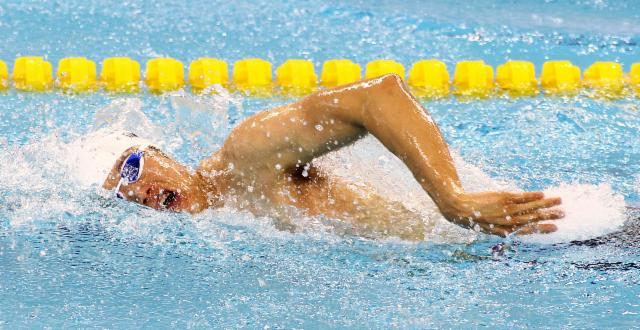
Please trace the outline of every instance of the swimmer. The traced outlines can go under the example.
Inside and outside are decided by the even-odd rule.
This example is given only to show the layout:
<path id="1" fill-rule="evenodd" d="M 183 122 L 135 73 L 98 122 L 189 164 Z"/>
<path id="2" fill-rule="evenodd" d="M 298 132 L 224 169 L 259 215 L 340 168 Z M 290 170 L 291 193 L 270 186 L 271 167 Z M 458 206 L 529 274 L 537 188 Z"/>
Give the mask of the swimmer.
<path id="1" fill-rule="evenodd" d="M 447 145 L 434 121 L 429 114 L 409 92 L 403 81 L 396 75 L 386 75 L 381 77 L 314 93 L 294 103 L 264 111 L 247 118 L 233 129 L 220 150 L 201 162 L 194 173 L 156 148 L 142 142 L 129 144 L 111 166 L 102 186 L 120 197 L 159 210 L 196 213 L 211 207 L 220 207 L 230 200 L 237 200 L 250 211 L 259 213 L 263 206 L 292 206 L 310 215 L 321 215 L 346 221 L 367 232 L 410 240 L 423 240 L 426 232 L 422 216 L 396 202 L 390 201 L 359 185 L 328 176 L 313 165 L 313 160 L 330 152 L 349 145 L 371 133 L 389 150 L 404 162 L 422 188 L 433 200 L 444 217 L 457 225 L 490 234 L 505 236 L 511 234 L 549 233 L 556 230 L 555 224 L 538 221 L 559 219 L 564 216 L 562 211 L 554 207 L 561 203 L 560 198 L 545 198 L 542 192 L 468 192 L 463 189 Z"/>

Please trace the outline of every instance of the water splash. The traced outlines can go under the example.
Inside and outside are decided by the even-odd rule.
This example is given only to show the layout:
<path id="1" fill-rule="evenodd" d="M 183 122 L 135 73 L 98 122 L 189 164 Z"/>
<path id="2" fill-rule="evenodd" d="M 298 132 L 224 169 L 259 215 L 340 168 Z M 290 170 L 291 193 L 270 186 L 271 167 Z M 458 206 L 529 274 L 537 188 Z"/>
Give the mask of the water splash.
<path id="1" fill-rule="evenodd" d="M 417 183 L 411 174 L 400 160 L 388 151 L 374 137 L 368 137 L 354 145 L 327 156 L 320 162 L 333 174 L 371 185 L 380 194 L 390 199 L 402 202 L 406 206 L 423 214 L 425 221 L 432 224 L 432 234 L 427 240 L 452 243 L 458 242 L 471 241 L 477 238 L 475 233 L 457 227 L 449 223 L 439 212 L 436 206 Z M 544 194 L 549 197 L 558 196 L 563 199 L 562 208 L 566 215 L 564 219 L 555 222 L 559 229 L 556 233 L 548 235 L 532 235 L 521 238 L 527 242 L 546 243 L 565 242 L 592 238 L 604 235 L 621 228 L 627 218 L 624 198 L 613 191 L 609 184 L 596 185 L 563 183 L 558 187 L 546 189 Z M 453 153 L 454 160 L 464 187 L 469 191 L 522 191 L 515 182 L 503 181 L 492 178 L 480 168 L 466 162 L 457 154 Z"/>
<path id="2" fill-rule="evenodd" d="M 620 229 L 627 219 L 627 215 L 624 198 L 614 192 L 609 184 L 594 185 L 586 184 L 562 184 L 562 185 L 544 190 L 547 197 L 557 196 L 562 198 L 562 204 L 560 208 L 565 212 L 565 218 L 552 222 L 559 228 L 555 233 L 540 235 L 539 234 L 522 237 L 522 240 L 529 242 L 548 243 L 567 242 L 577 240 L 584 240 L 605 235 Z"/>
<path id="3" fill-rule="evenodd" d="M 548 328 L 571 324 L 577 327 L 612 326 L 631 328 L 638 324 L 637 285 L 639 280 L 637 243 L 548 246 L 518 244 L 519 252 L 508 251 L 498 262 L 480 259 L 498 239 L 466 245 L 394 244 L 348 237 L 336 237 L 312 227 L 303 233 L 277 230 L 269 218 L 258 218 L 230 209 L 210 210 L 196 216 L 157 213 L 68 183 L 72 175 L 59 164 L 64 160 L 54 149 L 63 148 L 70 138 L 84 134 L 93 111 L 113 96 L 58 97 L 57 93 L 16 95 L 9 90 L 0 105 L 0 258 L 5 285 L 0 286 L 0 301 L 11 307 L 0 310 L 5 327 L 150 327 L 157 326 L 225 328 L 364 327 L 479 327 L 491 324 L 502 329 L 532 324 Z M 54 64 L 62 57 L 82 55 L 97 61 L 109 54 L 123 54 L 144 62 L 154 55 L 170 56 L 185 61 L 209 54 L 214 44 L 217 56 L 230 62 L 258 54 L 276 65 L 289 58 L 311 58 L 318 65 L 327 58 L 349 57 L 363 65 L 374 58 L 392 58 L 408 66 L 420 58 L 442 58 L 451 70 L 459 59 L 480 58 L 495 66 L 509 59 L 529 59 L 539 67 L 547 59 L 569 59 L 584 69 L 596 59 L 615 60 L 627 65 L 638 60 L 638 2 L 575 1 L 511 3 L 485 1 L 462 4 L 449 0 L 430 2 L 428 11 L 421 2 L 385 1 L 372 8 L 364 3 L 311 2 L 197 1 L 183 5 L 138 1 L 1 2 L 0 33 L 4 38 L 0 56 L 7 63 L 18 55 L 43 54 Z M 558 186 L 562 182 L 611 183 L 613 190 L 636 202 L 640 195 L 633 188 L 639 168 L 637 98 L 621 113 L 613 103 L 571 102 L 575 108 L 546 97 L 511 102 L 491 101 L 462 105 L 445 103 L 433 113 L 446 138 L 474 168 L 459 167 L 469 189 L 495 189 L 491 178 L 506 178 L 525 189 Z M 165 150 L 188 163 L 207 154 L 216 142 L 192 137 L 191 126 L 208 135 L 199 123 L 175 124 L 179 104 L 167 98 L 157 107 L 157 97 L 141 96 L 143 113 L 163 131 L 152 142 L 169 144 Z M 367 146 L 357 151 L 365 162 L 351 167 L 407 179 L 395 182 L 373 174 L 373 186 L 389 184 L 388 195 L 420 208 L 424 196 L 394 157 Z M 244 100 L 251 114 L 272 101 Z M 444 222 L 433 227 L 446 233 L 459 229 Z M 38 144 L 38 137 L 46 139 L 53 130 L 57 132 L 50 145 Z M 226 136 L 224 124 L 213 129 L 215 136 Z M 460 237 L 477 237 L 463 230 Z M 592 268 L 592 263 L 613 268 Z M 231 123 L 244 117 L 231 115 Z"/>

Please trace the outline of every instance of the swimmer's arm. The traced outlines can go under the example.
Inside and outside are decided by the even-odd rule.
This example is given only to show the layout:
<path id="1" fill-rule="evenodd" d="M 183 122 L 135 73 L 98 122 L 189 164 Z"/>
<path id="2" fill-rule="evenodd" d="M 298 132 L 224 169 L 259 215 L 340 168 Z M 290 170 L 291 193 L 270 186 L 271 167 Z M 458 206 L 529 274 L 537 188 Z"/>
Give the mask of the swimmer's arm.
<path id="1" fill-rule="evenodd" d="M 462 187 L 447 146 L 435 122 L 421 105 L 408 91 L 401 79 L 393 74 L 313 94 L 295 103 L 270 110 L 250 117 L 233 130 L 220 153 L 243 174 L 254 173 L 255 179 L 271 177 L 285 171 L 297 171 L 315 158 L 356 141 L 368 133 L 372 134 L 405 163 L 423 188 L 436 203 L 443 214 L 449 220 L 466 227 L 478 225 L 485 232 L 504 235 L 531 222 L 548 219 L 557 219 L 563 215 L 560 211 L 546 209 L 561 203 L 557 198 L 545 199 L 542 193 L 513 193 L 501 192 L 467 193 Z M 555 225 L 539 225 L 533 229 L 546 232 L 555 230 Z"/>

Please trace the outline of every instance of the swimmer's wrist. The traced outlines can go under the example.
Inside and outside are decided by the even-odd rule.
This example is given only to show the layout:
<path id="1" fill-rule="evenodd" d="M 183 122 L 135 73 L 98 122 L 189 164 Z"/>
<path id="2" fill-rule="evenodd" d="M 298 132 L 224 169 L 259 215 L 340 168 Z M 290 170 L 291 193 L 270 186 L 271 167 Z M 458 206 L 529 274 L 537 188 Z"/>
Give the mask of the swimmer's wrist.
<path id="1" fill-rule="evenodd" d="M 444 194 L 440 196 L 442 198 L 437 198 L 435 201 L 443 215 L 450 221 L 458 218 L 465 213 L 468 205 L 466 196 L 468 195 L 461 189 L 456 189 L 449 192 L 445 195 Z"/>

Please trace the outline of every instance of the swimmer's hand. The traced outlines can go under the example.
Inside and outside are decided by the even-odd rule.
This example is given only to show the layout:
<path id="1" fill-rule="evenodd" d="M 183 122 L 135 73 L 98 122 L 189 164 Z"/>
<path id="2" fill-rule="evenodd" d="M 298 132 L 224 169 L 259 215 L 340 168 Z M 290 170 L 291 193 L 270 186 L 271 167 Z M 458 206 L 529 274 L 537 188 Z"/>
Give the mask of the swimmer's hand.
<path id="1" fill-rule="evenodd" d="M 466 228 L 475 229 L 490 234 L 498 235 L 503 237 L 515 232 L 519 235 L 523 235 L 535 233 L 550 233 L 556 231 L 557 227 L 553 224 L 541 224 L 537 221 L 561 219 L 565 214 L 560 210 L 552 207 L 561 204 L 561 198 L 545 198 L 542 192 L 511 193 L 507 192 L 481 192 L 477 193 L 465 193 L 461 194 L 447 206 L 440 207 L 443 214 L 448 220 Z"/>

